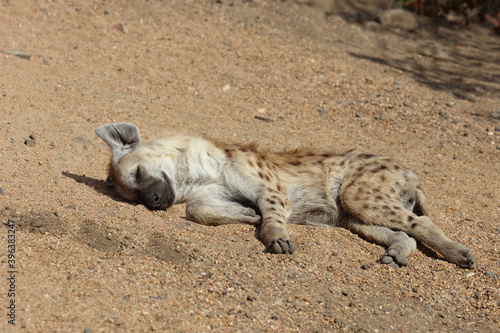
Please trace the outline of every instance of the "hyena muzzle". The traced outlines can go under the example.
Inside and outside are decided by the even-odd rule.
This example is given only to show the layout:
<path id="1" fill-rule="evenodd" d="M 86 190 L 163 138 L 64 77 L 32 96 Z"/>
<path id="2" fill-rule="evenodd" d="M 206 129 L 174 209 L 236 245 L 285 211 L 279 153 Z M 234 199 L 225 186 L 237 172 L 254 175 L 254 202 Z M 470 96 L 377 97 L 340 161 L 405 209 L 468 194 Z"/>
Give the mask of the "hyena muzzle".
<path id="1" fill-rule="evenodd" d="M 296 247 L 290 238 L 286 225 L 291 224 L 342 226 L 366 239 L 388 248 L 379 261 L 384 264 L 399 267 L 407 264 L 407 259 L 416 249 L 416 240 L 439 252 L 444 259 L 464 268 L 475 268 L 475 260 L 470 250 L 463 245 L 448 238 L 426 215 L 426 202 L 417 177 L 414 173 L 387 157 L 361 153 L 354 150 L 341 155 L 313 150 L 298 150 L 276 153 L 260 149 L 252 145 L 242 146 L 205 140 L 197 137 L 175 136 L 142 143 L 137 126 L 127 123 L 107 124 L 96 129 L 96 134 L 112 148 L 112 154 L 109 166 L 109 175 L 118 193 L 126 199 L 139 202 L 151 209 L 166 209 L 175 204 L 186 203 L 186 217 L 195 222 L 208 225 L 249 224 L 260 227 L 260 236 L 268 251 L 274 253 L 293 253 Z"/>

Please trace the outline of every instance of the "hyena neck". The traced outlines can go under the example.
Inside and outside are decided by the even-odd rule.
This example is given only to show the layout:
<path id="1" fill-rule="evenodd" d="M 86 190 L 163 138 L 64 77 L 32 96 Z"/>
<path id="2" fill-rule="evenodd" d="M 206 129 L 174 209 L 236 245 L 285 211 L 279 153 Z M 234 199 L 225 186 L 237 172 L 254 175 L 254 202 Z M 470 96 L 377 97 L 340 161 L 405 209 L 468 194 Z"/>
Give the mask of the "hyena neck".
<path id="1" fill-rule="evenodd" d="M 212 184 L 220 183 L 223 178 L 223 172 L 225 161 L 225 155 L 215 146 L 210 142 L 201 138 L 192 138 L 183 148 L 179 150 L 180 154 L 176 157 L 177 161 L 177 168 L 175 174 L 175 178 L 176 198 L 175 203 L 183 203 L 189 201 L 191 195 L 202 187 Z"/>

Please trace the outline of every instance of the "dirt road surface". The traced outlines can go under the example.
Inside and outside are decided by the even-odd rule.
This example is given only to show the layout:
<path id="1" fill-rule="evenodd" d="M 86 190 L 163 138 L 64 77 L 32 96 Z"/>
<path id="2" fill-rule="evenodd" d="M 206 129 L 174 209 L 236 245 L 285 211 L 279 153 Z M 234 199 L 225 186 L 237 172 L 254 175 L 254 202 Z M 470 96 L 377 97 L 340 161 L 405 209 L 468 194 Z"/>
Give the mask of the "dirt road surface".
<path id="1" fill-rule="evenodd" d="M 499 332 L 500 304 L 500 176 L 500 39 L 487 26 L 475 25 L 463 30 L 427 21 L 412 33 L 367 22 L 383 7 L 374 4 L 362 13 L 347 1 L 90 1 L 19 1 L 0 1 L 0 288 L 0 331 L 5 332 L 326 332 Z M 477 259 L 476 270 L 464 270 L 440 259 L 436 254 L 420 248 L 409 260 L 408 266 L 397 270 L 377 263 L 384 250 L 343 229 L 290 226 L 290 232 L 298 247 L 294 256 L 266 254 L 253 226 L 206 227 L 184 220 L 184 206 L 156 212 L 120 199 L 105 182 L 109 148 L 93 134 L 96 127 L 121 120 L 137 124 L 145 140 L 175 133 L 202 135 L 229 142 L 254 143 L 275 150 L 299 147 L 322 147 L 341 152 L 352 148 L 391 156 L 419 173 L 429 202 L 430 217 L 452 238 L 471 248 Z M 15 227 L 15 238 L 8 236 Z"/>

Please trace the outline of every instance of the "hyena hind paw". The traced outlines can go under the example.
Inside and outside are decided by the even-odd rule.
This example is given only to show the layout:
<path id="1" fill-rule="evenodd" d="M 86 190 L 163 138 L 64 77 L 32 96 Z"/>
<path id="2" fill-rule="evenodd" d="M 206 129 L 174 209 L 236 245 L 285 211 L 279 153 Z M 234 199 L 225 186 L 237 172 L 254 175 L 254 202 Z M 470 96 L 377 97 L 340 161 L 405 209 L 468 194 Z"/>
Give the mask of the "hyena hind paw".
<path id="1" fill-rule="evenodd" d="M 476 262 L 475 258 L 470 250 L 466 248 L 460 251 L 459 252 L 456 259 L 454 261 L 459 267 L 464 268 L 475 269 L 476 267 Z"/>
<path id="2" fill-rule="evenodd" d="M 286 241 L 280 238 L 279 239 L 273 240 L 267 247 L 267 251 L 271 253 L 280 254 L 293 254 L 296 249 L 296 248 L 295 244 L 291 241 L 290 240 Z"/>

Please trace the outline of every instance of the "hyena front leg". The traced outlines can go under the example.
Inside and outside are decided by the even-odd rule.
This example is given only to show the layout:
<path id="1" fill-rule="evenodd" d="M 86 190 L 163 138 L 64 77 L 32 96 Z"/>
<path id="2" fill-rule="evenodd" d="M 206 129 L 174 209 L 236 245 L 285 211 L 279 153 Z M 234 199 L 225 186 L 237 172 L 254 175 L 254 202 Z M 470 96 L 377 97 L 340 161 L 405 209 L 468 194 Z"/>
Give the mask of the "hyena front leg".
<path id="1" fill-rule="evenodd" d="M 260 233 L 261 238 L 266 247 L 267 251 L 278 254 L 285 253 L 292 254 L 296 248 L 295 244 L 291 240 L 286 225 L 289 213 L 288 208 L 290 204 L 289 199 L 287 195 L 271 189 L 267 188 L 259 195 L 258 204 L 262 214 L 263 221 Z"/>
<path id="2" fill-rule="evenodd" d="M 186 218 L 194 222 L 206 225 L 245 224 L 257 225 L 261 222 L 261 218 L 252 208 L 246 207 L 236 202 L 230 200 L 230 197 L 225 188 L 218 185 L 210 185 L 197 191 L 195 195 L 189 199 L 186 208 Z"/>
<path id="3" fill-rule="evenodd" d="M 415 239 L 409 236 L 404 231 L 395 231 L 385 227 L 366 224 L 358 219 L 354 218 L 351 218 L 346 221 L 342 222 L 341 226 L 357 234 L 364 239 L 387 248 L 387 249 L 383 256 L 380 258 L 380 262 L 389 266 L 396 267 L 407 266 L 407 259 L 416 249 L 416 243 Z"/>

